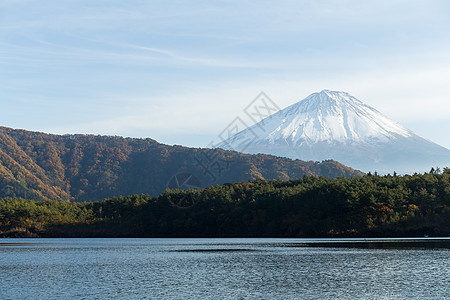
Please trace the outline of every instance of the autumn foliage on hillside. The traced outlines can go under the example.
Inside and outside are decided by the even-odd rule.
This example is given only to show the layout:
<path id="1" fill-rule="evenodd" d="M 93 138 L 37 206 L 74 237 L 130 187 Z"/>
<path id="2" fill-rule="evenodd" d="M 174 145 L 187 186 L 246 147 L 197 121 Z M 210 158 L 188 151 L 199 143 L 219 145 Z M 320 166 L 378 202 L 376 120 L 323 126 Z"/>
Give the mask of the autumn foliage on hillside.
<path id="1" fill-rule="evenodd" d="M 332 178 L 340 176 L 348 177 L 364 175 L 335 161 L 315 162 L 307 162 L 266 155 L 249 155 L 231 151 L 181 147 L 161 144 L 151 139 L 136 139 L 111 136 L 77 135 L 54 135 L 0 127 L 0 198 L 15 197 L 39 200 L 80 201 L 94 201 L 117 196 L 146 193 L 154 197 L 165 191 L 172 178 L 180 173 L 191 174 L 197 179 L 199 188 L 230 182 L 245 182 L 256 179 L 280 179 L 287 180 L 301 177 L 305 175 L 321 175 Z"/>

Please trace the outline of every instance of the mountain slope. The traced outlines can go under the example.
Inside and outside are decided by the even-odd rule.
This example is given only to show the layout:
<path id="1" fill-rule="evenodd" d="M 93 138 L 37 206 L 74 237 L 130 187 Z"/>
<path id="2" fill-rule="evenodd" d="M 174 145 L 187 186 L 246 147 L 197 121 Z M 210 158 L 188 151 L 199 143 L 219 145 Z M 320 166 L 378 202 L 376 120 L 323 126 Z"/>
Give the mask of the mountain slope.
<path id="1" fill-rule="evenodd" d="M 168 188 L 184 187 L 182 180 L 188 178 L 195 179 L 194 187 L 202 187 L 229 182 L 244 182 L 258 178 L 267 179 L 292 179 L 307 175 L 321 175 L 329 177 L 345 176 L 349 177 L 363 174 L 334 161 L 326 161 L 322 163 L 306 162 L 267 155 L 251 155 L 230 151 L 192 148 L 164 145 L 150 139 L 136 139 L 119 137 L 84 135 L 54 135 L 0 127 L 0 198 L 14 196 L 32 199 L 53 199 L 65 201 L 92 201 L 122 195 L 145 193 L 156 196 Z"/>
<path id="2" fill-rule="evenodd" d="M 427 171 L 433 166 L 445 166 L 450 164 L 450 150 L 424 139 L 347 93 L 325 90 L 319 93 L 314 93 L 305 99 L 278 112 L 247 129 L 240 132 L 217 146 L 224 149 L 232 149 L 248 153 L 264 153 L 304 160 L 315 160 L 334 159 L 354 168 L 366 171 L 377 171 L 385 173 L 396 171 L 402 173 Z"/>

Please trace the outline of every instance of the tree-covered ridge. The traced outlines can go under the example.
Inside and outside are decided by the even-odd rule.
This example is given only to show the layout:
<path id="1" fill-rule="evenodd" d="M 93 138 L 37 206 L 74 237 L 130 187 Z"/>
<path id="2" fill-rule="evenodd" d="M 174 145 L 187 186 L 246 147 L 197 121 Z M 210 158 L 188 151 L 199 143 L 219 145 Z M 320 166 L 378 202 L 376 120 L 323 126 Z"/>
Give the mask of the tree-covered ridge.
<path id="1" fill-rule="evenodd" d="M 293 160 L 267 155 L 249 155 L 232 151 L 216 150 L 164 145 L 150 139 L 140 139 L 106 136 L 82 135 L 54 135 L 0 127 L 0 198 L 9 197 L 18 197 L 39 200 L 47 199 L 65 201 L 92 201 L 118 196 L 144 193 L 156 196 L 164 191 L 173 176 L 180 173 L 188 173 L 197 178 L 200 188 L 228 182 L 238 182 L 258 179 L 280 179 L 287 180 L 305 175 L 321 175 L 330 177 L 345 176 L 360 176 L 364 174 L 333 161 L 327 161 L 322 163 Z"/>
<path id="2" fill-rule="evenodd" d="M 114 198 L 97 202 L 73 203 L 60 203 L 53 201 L 34 201 L 18 199 L 5 199 L 0 201 L 0 230 L 4 236 L 26 235 L 55 236 L 96 236 L 113 237 L 117 236 L 156 237 L 245 237 L 367 236 L 413 236 L 434 235 L 447 236 L 450 232 L 450 168 L 443 171 L 403 176 L 385 176 L 369 175 L 362 177 L 332 179 L 324 177 L 306 176 L 299 179 L 287 181 L 275 180 L 258 180 L 246 183 L 219 185 L 200 190 L 169 190 L 157 197 L 142 195 Z"/>

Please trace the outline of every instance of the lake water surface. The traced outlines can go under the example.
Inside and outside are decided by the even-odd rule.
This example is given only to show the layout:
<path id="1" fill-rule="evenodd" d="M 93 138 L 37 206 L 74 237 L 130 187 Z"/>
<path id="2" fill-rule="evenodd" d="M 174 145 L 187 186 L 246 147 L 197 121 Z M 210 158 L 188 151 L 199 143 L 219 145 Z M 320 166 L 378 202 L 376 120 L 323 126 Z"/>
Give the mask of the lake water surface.
<path id="1" fill-rule="evenodd" d="M 0 239 L 0 299 L 450 299 L 450 239 L 430 239 L 423 239 L 268 239 Z"/>

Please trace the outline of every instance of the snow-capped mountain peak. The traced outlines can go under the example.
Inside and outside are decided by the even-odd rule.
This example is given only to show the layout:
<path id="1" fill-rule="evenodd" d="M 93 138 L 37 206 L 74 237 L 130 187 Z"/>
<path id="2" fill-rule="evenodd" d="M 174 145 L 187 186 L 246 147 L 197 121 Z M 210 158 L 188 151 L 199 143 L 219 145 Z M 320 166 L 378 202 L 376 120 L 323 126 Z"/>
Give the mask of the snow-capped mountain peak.
<path id="1" fill-rule="evenodd" d="M 323 142 L 331 143 L 336 142 L 352 143 L 356 141 L 363 142 L 372 142 L 376 140 L 385 141 L 398 136 L 407 137 L 411 136 L 412 132 L 383 115 L 378 111 L 345 92 L 325 90 L 312 94 L 303 100 L 288 107 L 267 118 L 260 123 L 253 126 L 250 130 L 239 133 L 242 137 L 257 132 L 258 138 L 273 144 L 282 141 L 294 146 L 306 142 L 312 143 Z"/>
<path id="2" fill-rule="evenodd" d="M 434 150 L 450 154 L 449 150 L 432 143 L 421 138 L 409 130 L 346 92 L 338 91 L 322 90 L 278 112 L 222 142 L 217 147 L 251 153 L 265 153 L 307 160 L 315 160 L 334 159 L 356 168 L 367 169 L 367 163 L 351 164 L 354 157 L 369 160 L 378 163 L 382 161 L 383 153 L 378 153 L 375 148 L 390 145 L 389 151 L 383 152 L 395 151 L 392 145 L 397 145 L 404 150 L 411 148 L 411 151 L 418 151 L 424 145 L 435 145 Z M 401 168 L 395 171 L 400 172 Z"/>
<path id="3" fill-rule="evenodd" d="M 280 138 L 288 140 L 296 144 L 302 140 L 307 140 L 311 142 L 316 142 L 325 141 L 330 142 L 337 141 L 341 142 L 354 141 L 372 141 L 376 139 L 384 140 L 397 136 L 409 137 L 411 132 L 399 124 L 391 120 L 373 108 L 363 103 L 354 97 L 344 92 L 340 92 L 324 90 L 319 93 L 315 93 L 303 100 L 287 108 L 279 113 L 282 118 L 282 125 L 270 133 L 268 138 L 273 141 Z M 272 121 L 278 122 L 278 116 L 273 116 Z"/>

